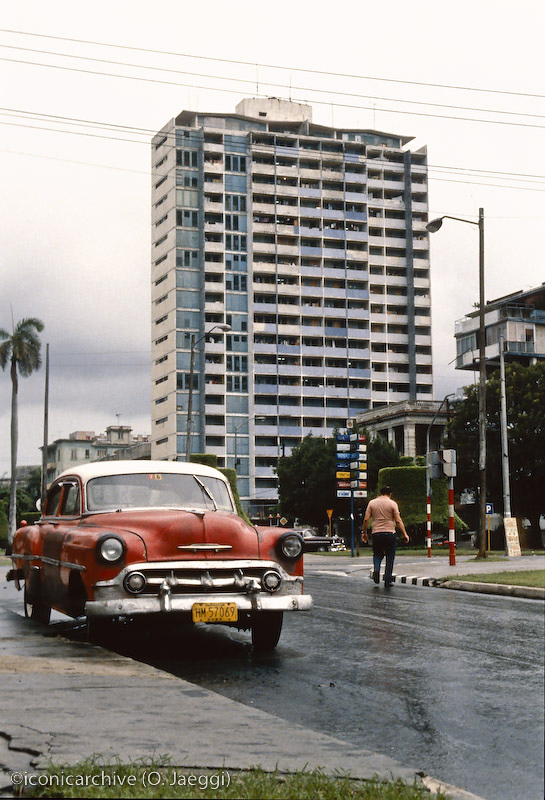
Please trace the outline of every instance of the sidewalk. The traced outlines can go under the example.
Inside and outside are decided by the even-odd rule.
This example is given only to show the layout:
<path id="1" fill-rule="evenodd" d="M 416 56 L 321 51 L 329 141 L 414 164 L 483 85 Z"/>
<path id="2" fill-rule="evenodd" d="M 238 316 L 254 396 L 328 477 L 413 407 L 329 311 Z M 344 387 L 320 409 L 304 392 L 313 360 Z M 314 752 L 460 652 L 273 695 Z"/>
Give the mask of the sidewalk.
<path id="1" fill-rule="evenodd" d="M 398 584 L 408 584 L 420 586 L 435 586 L 442 588 L 480 593 L 506 595 L 534 599 L 545 599 L 545 589 L 537 587 L 520 587 L 507 584 L 492 584 L 456 580 L 458 576 L 476 574 L 486 574 L 545 569 L 545 556 L 525 556 L 497 561 L 474 561 L 475 556 L 456 556 L 456 566 L 450 566 L 448 552 L 443 556 L 413 556 L 409 554 L 396 555 L 394 567 L 394 582 Z M 368 579 L 372 575 L 372 554 L 369 548 L 362 549 L 360 557 L 347 555 L 322 555 L 309 553 L 305 555 L 305 570 L 308 575 L 315 572 L 344 575 L 348 577 Z"/>

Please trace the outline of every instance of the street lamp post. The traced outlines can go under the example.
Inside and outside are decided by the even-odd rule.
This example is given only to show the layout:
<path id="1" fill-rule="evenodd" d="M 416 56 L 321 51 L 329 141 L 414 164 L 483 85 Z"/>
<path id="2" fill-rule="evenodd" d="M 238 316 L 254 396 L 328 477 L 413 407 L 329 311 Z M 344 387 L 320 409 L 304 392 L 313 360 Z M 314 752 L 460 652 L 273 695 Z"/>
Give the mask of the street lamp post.
<path id="1" fill-rule="evenodd" d="M 443 219 L 450 219 L 478 226 L 479 234 L 479 389 L 478 393 L 479 465 L 479 557 L 486 558 L 486 351 L 485 312 L 484 272 L 484 208 L 479 208 L 478 222 L 448 215 L 443 216 L 429 222 L 426 226 L 427 230 L 431 233 L 438 231 L 442 224 Z"/>
<path id="2" fill-rule="evenodd" d="M 249 425 L 250 421 L 252 418 L 248 417 L 242 421 L 239 425 L 234 425 L 234 467 L 235 471 L 237 470 L 238 456 L 238 431 L 246 425 Z M 252 417 L 254 421 L 264 421 L 267 417 L 259 415 Z"/>
<path id="3" fill-rule="evenodd" d="M 195 346 L 199 343 L 215 330 L 217 329 L 223 332 L 227 332 L 231 330 L 231 325 L 224 323 L 219 323 L 206 332 L 195 341 L 195 334 L 191 334 L 190 363 L 189 383 L 188 392 L 187 423 L 186 458 L 189 463 L 191 454 L 191 437 L 192 415 L 193 382 L 194 378 L 194 366 Z"/>

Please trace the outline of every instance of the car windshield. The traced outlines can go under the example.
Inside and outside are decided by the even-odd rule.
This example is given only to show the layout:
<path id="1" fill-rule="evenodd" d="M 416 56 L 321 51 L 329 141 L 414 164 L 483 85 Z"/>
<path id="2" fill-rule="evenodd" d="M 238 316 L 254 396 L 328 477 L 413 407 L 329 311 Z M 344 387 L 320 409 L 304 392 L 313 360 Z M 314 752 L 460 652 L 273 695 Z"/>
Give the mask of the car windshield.
<path id="1" fill-rule="evenodd" d="M 211 510 L 234 511 L 230 493 L 225 482 L 219 478 L 203 475 L 164 473 L 126 474 L 105 476 L 90 480 L 87 485 L 87 511 L 135 508 L 180 507 L 198 510 Z"/>

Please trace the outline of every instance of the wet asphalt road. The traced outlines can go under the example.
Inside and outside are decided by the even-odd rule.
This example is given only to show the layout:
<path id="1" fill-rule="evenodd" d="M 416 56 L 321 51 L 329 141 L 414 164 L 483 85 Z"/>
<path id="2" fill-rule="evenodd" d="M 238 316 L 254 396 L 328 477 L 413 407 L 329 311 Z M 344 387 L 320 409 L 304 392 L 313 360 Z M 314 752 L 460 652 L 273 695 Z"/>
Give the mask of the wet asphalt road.
<path id="1" fill-rule="evenodd" d="M 543 794 L 543 607 L 542 602 L 396 585 L 389 593 L 366 580 L 306 573 L 305 589 L 313 594 L 315 604 L 312 613 L 286 615 L 280 644 L 273 655 L 254 658 L 245 633 L 209 627 L 166 644 L 154 638 L 151 656 L 149 642 L 125 641 L 124 652 L 235 700 L 421 768 L 429 774 L 491 800 L 538 800 Z"/>
<path id="2" fill-rule="evenodd" d="M 220 627 L 204 626 L 174 635 L 156 630 L 150 634 L 118 635 L 111 648 L 250 706 L 391 757 L 490 800 L 537 800 L 543 796 L 543 603 L 536 601 L 462 593 L 422 587 L 394 586 L 388 593 L 367 579 L 327 575 L 308 570 L 304 588 L 314 596 L 314 610 L 307 614 L 287 614 L 278 650 L 267 656 L 253 656 L 248 634 Z M 65 619 L 50 626 L 75 639 L 84 639 L 82 625 Z M 51 648 L 62 648 L 62 640 L 53 637 Z"/>

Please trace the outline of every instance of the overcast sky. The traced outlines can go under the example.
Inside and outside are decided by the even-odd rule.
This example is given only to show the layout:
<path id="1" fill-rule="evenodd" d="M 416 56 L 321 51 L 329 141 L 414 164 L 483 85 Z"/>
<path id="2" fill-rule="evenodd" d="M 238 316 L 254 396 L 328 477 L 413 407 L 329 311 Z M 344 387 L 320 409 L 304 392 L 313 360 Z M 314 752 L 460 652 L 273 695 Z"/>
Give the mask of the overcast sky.
<path id="1" fill-rule="evenodd" d="M 35 315 L 45 322 L 42 340 L 50 344 L 50 440 L 79 429 L 100 432 L 118 420 L 138 433 L 150 433 L 150 331 L 149 287 L 150 235 L 150 135 L 183 109 L 229 113 L 242 97 L 258 94 L 288 97 L 313 104 L 314 122 L 337 126 L 371 128 L 416 137 L 412 147 L 428 145 L 430 217 L 447 214 L 475 219 L 481 206 L 485 209 L 486 296 L 489 300 L 545 281 L 542 247 L 545 194 L 543 43 L 545 39 L 545 6 L 537 0 L 460 0 L 456 3 L 347 0 L 340 4 L 295 1 L 285 5 L 243 1 L 194 3 L 166 0 L 156 6 L 136 0 L 96 0 L 91 5 L 69 0 L 21 0 L 3 7 L 0 36 L 0 116 L 1 278 L 0 327 L 11 329 L 12 320 Z M 472 380 L 472 374 L 454 371 L 454 322 L 470 311 L 478 296 L 478 228 L 451 221 L 432 237 L 432 304 L 435 396 L 439 398 Z M 21 382 L 19 464 L 39 463 L 42 428 L 44 370 Z M 0 374 L 0 477 L 9 471 L 10 380 L 8 372 Z"/>

